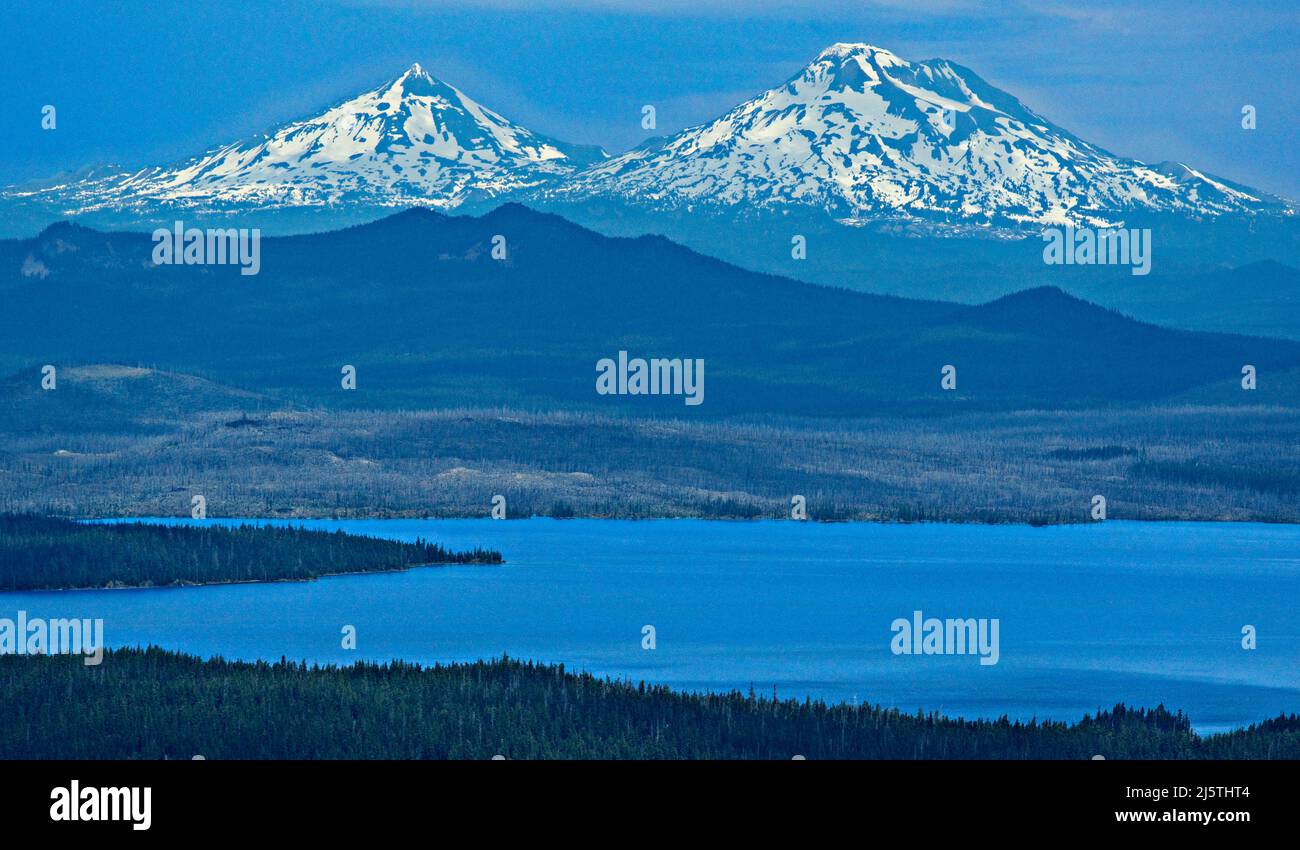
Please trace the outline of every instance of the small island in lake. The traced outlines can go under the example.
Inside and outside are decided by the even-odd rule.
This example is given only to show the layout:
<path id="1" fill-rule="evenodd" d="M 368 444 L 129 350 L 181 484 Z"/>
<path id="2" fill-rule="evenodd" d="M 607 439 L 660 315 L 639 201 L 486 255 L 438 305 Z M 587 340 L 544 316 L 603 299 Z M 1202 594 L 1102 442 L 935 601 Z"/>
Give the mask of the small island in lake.
<path id="1" fill-rule="evenodd" d="M 90 524 L 28 514 L 0 514 L 0 592 L 49 589 L 185 586 L 204 584 L 311 580 L 325 575 L 402 570 L 420 566 L 504 563 L 500 552 L 478 549 L 456 553 L 424 539 L 407 542 L 290 527 L 242 525 L 236 527 L 147 524 L 143 523 Z"/>

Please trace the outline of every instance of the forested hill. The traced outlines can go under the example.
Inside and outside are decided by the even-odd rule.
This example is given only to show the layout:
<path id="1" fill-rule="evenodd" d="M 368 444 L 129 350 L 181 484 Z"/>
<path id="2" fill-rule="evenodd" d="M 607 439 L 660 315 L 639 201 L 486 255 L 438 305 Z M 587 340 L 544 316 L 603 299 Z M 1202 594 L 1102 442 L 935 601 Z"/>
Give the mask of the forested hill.
<path id="1" fill-rule="evenodd" d="M 872 707 L 775 700 L 743 694 L 697 695 L 567 673 L 563 668 L 504 660 L 425 668 L 403 663 L 316 668 L 284 661 L 277 664 L 209 661 L 152 648 L 110 651 L 98 667 L 64 656 L 0 656 L 0 686 L 9 708 L 0 714 L 0 758 L 95 758 L 324 759 L 487 759 L 499 754 L 510 759 L 792 759 L 1045 759 L 1300 758 L 1300 716 L 1281 717 L 1244 730 L 1200 739 L 1191 731 L 1186 717 L 1163 710 L 1135 711 L 1120 706 L 1073 724 L 963 721 Z"/>
<path id="2" fill-rule="evenodd" d="M 242 525 L 235 528 L 216 526 L 178 526 L 151 524 L 83 524 L 67 520 L 23 514 L 0 514 L 0 591 L 75 588 L 134 587 L 311 579 L 328 574 L 396 570 L 432 564 L 501 564 L 501 553 L 479 549 L 455 553 L 421 538 L 412 543 L 301 528 Z"/>

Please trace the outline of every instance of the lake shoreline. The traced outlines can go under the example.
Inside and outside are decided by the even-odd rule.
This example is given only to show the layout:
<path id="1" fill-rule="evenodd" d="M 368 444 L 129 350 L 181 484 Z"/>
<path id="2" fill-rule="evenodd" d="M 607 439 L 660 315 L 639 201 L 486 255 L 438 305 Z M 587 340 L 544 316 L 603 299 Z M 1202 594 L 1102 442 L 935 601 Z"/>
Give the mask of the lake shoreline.
<path id="1" fill-rule="evenodd" d="M 159 590 L 176 590 L 194 588 L 245 585 L 267 585 L 308 583 L 335 577 L 403 573 L 425 568 L 488 567 L 505 566 L 505 560 L 498 563 L 472 563 L 438 562 L 412 565 L 408 567 L 367 570 L 353 570 L 324 573 L 310 577 L 270 579 L 188 582 L 179 582 L 164 584 L 77 586 L 12 590 L 0 589 L 0 598 L 7 594 L 22 593 L 46 593 L 57 594 L 81 592 Z"/>
<path id="2" fill-rule="evenodd" d="M 816 525 L 1003 527 L 1047 528 L 1089 526 L 1121 522 L 1160 525 L 1191 523 L 1211 525 L 1249 525 L 1300 526 L 1300 519 L 1175 517 L 1135 518 L 1110 516 L 1105 520 L 1063 520 L 1043 521 L 967 519 L 821 519 L 811 516 L 804 520 L 796 520 L 787 516 L 733 517 L 714 516 L 614 515 L 570 516 L 559 517 L 542 514 L 508 517 L 498 520 L 482 514 L 384 514 L 349 515 L 237 516 L 210 515 L 203 520 L 195 520 L 187 516 L 170 517 L 147 514 L 66 516 L 69 520 L 86 523 L 161 522 L 270 522 L 291 523 L 300 521 L 319 522 L 396 521 L 470 521 L 477 520 L 511 523 L 544 520 L 559 522 L 585 521 L 646 523 L 687 521 L 724 524 L 784 523 Z"/>

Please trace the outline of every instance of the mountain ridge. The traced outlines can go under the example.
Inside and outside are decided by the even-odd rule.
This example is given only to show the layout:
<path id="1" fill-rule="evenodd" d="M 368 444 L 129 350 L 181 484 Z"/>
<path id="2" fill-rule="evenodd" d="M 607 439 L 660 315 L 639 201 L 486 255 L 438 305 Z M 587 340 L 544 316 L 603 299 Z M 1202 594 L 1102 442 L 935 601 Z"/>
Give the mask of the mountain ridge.
<path id="1" fill-rule="evenodd" d="M 74 226 L 52 227 L 44 239 L 0 242 L 0 285 L 11 307 L 0 316 L 0 375 L 50 364 L 141 363 L 296 403 L 325 407 L 405 409 L 494 405 L 714 418 L 748 414 L 840 417 L 936 415 L 959 411 L 1082 408 L 1158 402 L 1238 375 L 1246 362 L 1267 376 L 1300 367 L 1300 342 L 1173 330 L 1145 324 L 1046 287 L 979 306 L 867 294 L 752 272 L 656 237 L 610 237 L 520 205 L 508 205 L 480 218 L 410 211 L 337 233 L 263 238 L 261 273 L 248 279 L 233 266 L 153 266 L 148 233 L 102 233 Z M 622 351 L 631 357 L 703 359 L 707 364 L 707 404 L 688 408 L 679 396 L 599 395 L 594 364 Z M 1262 380 L 1258 392 L 1215 390 L 1221 404 L 1270 404 L 1276 386 Z M 942 391 L 939 370 L 948 363 L 959 369 L 958 392 Z M 358 391 L 340 390 L 339 369 L 348 364 L 358 367 Z M 21 273 L 28 257 L 45 265 L 42 277 Z M 493 236 L 505 236 L 506 258 L 492 258 Z"/>

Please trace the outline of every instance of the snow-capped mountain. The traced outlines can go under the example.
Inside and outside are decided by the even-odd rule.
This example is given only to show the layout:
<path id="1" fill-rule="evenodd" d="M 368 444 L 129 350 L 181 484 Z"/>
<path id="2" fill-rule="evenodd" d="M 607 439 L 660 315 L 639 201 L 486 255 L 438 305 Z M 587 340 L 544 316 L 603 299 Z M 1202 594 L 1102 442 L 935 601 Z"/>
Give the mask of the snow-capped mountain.
<path id="1" fill-rule="evenodd" d="M 140 209 L 155 206 L 228 209 L 357 205 L 402 207 L 420 205 L 452 209 L 471 197 L 494 197 L 554 180 L 606 156 L 596 148 L 570 145 L 536 134 L 481 105 L 415 64 L 392 81 L 332 107 L 314 117 L 289 123 L 264 135 L 228 144 L 176 165 L 90 176 L 25 188 L 32 200 L 47 200 L 75 214 L 110 209 Z"/>
<path id="2" fill-rule="evenodd" d="M 558 198 L 593 197 L 619 198 L 638 205 L 668 208 L 820 208 L 846 220 L 904 216 L 935 220 L 1107 223 L 1126 210 L 1147 210 L 1212 215 L 1286 206 L 1281 200 L 1175 163 L 1152 165 L 1118 157 L 1070 134 L 965 68 L 945 60 L 910 62 L 871 44 L 840 44 L 827 48 L 798 75 L 711 121 L 598 163 L 548 195 Z"/>
<path id="3" fill-rule="evenodd" d="M 43 227 L 51 218 L 85 215 L 101 226 L 136 225 L 182 212 L 242 213 L 281 210 L 304 212 L 296 220 L 303 229 L 321 229 L 361 220 L 373 209 L 425 206 L 446 210 L 505 199 L 546 206 L 601 210 L 609 201 L 644 210 L 792 211 L 819 210 L 849 224 L 880 219 L 971 224 L 1116 223 L 1129 211 L 1172 212 L 1192 216 L 1296 209 L 1288 202 L 1173 162 L 1150 165 L 1116 156 L 1069 133 L 970 71 L 946 60 L 907 62 L 885 49 L 863 44 L 834 44 L 796 76 L 712 121 L 611 158 L 598 148 L 567 144 L 524 129 L 414 65 L 394 80 L 310 117 L 176 164 L 134 171 L 100 168 L 0 191 L 0 225 L 20 229 L 29 221 Z"/>

